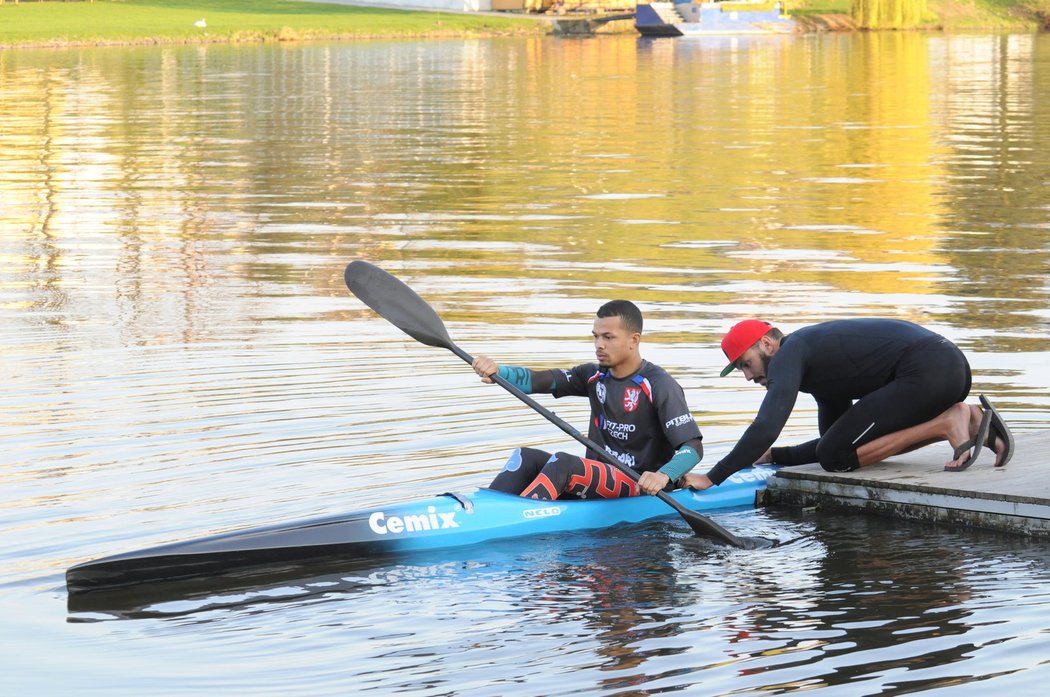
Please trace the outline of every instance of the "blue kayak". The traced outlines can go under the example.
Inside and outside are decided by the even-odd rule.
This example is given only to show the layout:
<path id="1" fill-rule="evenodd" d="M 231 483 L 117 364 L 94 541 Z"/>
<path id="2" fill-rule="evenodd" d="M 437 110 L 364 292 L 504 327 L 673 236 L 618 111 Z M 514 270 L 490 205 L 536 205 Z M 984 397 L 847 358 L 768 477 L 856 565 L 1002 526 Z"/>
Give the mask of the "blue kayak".
<path id="1" fill-rule="evenodd" d="M 350 513 L 309 519 L 237 531 L 110 556 L 73 566 L 65 572 L 69 593 L 113 588 L 146 582 L 205 577 L 257 566 L 325 560 L 358 560 L 384 555 L 462 546 L 500 539 L 577 530 L 591 530 L 676 515 L 672 509 L 656 497 L 642 496 L 609 500 L 573 500 L 539 501 L 485 489 L 466 494 L 449 494 Z M 685 507 L 698 512 L 754 506 L 756 493 L 764 487 L 776 468 L 758 467 L 737 472 L 719 486 L 704 491 L 678 490 L 669 494 Z"/>

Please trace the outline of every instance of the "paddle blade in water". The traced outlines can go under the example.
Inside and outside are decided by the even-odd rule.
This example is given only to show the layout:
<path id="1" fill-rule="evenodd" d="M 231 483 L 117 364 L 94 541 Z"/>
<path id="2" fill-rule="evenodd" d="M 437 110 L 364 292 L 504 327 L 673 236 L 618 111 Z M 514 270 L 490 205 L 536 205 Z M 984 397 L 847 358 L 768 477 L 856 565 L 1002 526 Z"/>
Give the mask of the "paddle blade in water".
<path id="1" fill-rule="evenodd" d="M 344 280 L 349 290 L 363 302 L 378 314 L 416 340 L 430 346 L 451 349 L 453 344 L 442 321 L 430 305 L 400 280 L 376 266 L 367 262 L 358 260 L 350 263 L 345 269 Z"/>
<path id="2" fill-rule="evenodd" d="M 696 512 L 680 506 L 669 497 L 669 501 L 676 504 L 675 508 L 698 537 L 710 539 L 714 541 L 747 550 L 756 550 L 765 549 L 777 546 L 776 541 L 761 537 L 740 537 L 731 533 L 710 519 Z"/>

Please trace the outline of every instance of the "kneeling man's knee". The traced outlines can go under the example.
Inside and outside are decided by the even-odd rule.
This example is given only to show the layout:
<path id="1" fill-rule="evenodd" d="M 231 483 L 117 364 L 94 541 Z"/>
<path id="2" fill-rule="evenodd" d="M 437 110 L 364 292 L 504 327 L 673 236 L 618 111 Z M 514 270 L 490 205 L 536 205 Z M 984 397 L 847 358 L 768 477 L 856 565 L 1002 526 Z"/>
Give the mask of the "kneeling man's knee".
<path id="1" fill-rule="evenodd" d="M 817 451 L 818 462 L 824 470 L 834 472 L 846 472 L 855 470 L 859 468 L 859 461 L 855 450 L 851 449 L 847 450 L 831 448 L 823 440 L 818 444 Z"/>

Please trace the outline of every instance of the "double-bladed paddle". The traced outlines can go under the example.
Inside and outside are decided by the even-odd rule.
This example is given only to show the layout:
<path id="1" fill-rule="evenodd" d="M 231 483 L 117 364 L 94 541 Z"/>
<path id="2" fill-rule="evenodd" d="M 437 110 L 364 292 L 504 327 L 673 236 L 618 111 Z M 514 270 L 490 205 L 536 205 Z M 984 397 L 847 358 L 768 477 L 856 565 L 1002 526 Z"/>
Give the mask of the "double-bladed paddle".
<path id="1" fill-rule="evenodd" d="M 349 290 L 374 311 L 413 338 L 426 345 L 447 349 L 469 364 L 473 364 L 473 358 L 451 340 L 443 322 L 429 304 L 399 279 L 370 263 L 359 260 L 351 263 L 345 268 L 344 279 Z M 637 481 L 639 476 L 634 470 L 621 463 L 604 448 L 583 435 L 576 429 L 497 374 L 492 374 L 492 380 L 600 457 L 605 462 Z M 707 537 L 738 547 L 752 549 L 770 546 L 771 542 L 764 538 L 735 536 L 708 518 L 685 507 L 662 490 L 657 496 L 681 515 L 698 536 Z"/>

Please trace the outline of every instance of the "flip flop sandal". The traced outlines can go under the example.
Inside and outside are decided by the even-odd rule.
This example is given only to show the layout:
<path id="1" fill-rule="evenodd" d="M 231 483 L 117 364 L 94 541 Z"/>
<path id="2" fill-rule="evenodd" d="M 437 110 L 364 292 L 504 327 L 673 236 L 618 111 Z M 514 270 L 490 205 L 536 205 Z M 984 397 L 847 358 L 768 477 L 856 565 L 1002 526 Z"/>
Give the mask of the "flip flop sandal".
<path id="1" fill-rule="evenodd" d="M 994 441 L 999 438 L 1004 444 L 1005 448 L 996 467 L 1005 467 L 1013 455 L 1015 443 L 1011 431 L 996 409 L 984 395 L 980 395 L 979 399 L 986 412 L 991 412 L 991 422 L 989 434 L 985 445 L 994 452 Z"/>
<path id="2" fill-rule="evenodd" d="M 945 466 L 945 471 L 954 472 L 959 472 L 964 471 L 975 463 L 981 451 L 982 445 L 987 441 L 991 423 L 991 411 L 984 411 L 980 425 L 977 432 L 974 437 L 965 442 L 956 448 L 953 453 L 953 460 L 957 460 L 961 455 L 972 448 L 973 450 L 970 457 L 958 467 L 953 467 Z"/>

